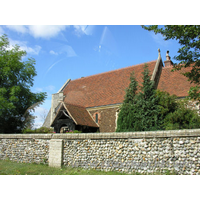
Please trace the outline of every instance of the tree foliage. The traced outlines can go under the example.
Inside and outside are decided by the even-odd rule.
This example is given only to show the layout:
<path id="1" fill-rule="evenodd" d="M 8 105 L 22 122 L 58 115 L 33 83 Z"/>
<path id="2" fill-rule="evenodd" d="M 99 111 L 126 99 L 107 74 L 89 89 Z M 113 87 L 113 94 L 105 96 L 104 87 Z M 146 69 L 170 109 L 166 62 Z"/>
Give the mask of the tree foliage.
<path id="1" fill-rule="evenodd" d="M 184 129 L 191 129 L 200 128 L 200 118 L 197 112 L 197 110 L 194 110 L 187 108 L 188 103 L 186 102 L 188 101 L 178 101 L 177 104 L 177 109 L 173 112 L 168 113 L 165 118 L 164 121 L 164 125 L 166 130 Z"/>
<path id="2" fill-rule="evenodd" d="M 140 92 L 137 92 L 138 84 L 134 77 L 134 73 L 133 72 L 130 79 L 131 81 L 129 87 L 126 91 L 125 99 L 122 105 L 118 116 L 117 127 L 117 132 L 143 131 L 164 130 L 179 129 L 196 128 L 200 128 L 200 118 L 195 110 L 189 109 L 187 100 L 182 101 L 178 100 L 175 95 L 170 95 L 166 92 L 157 90 L 154 87 L 154 82 L 150 80 L 149 70 L 147 66 L 145 66 L 143 74 L 143 82 L 140 88 Z"/>
<path id="3" fill-rule="evenodd" d="M 144 85 L 140 86 L 141 92 L 140 92 L 136 94 L 138 87 L 137 88 L 138 83 L 137 82 L 133 76 L 134 74 L 131 75 L 131 82 L 126 92 L 125 99 L 122 105 L 121 109 L 119 113 L 117 125 L 117 132 L 130 131 L 141 131 L 152 130 L 157 129 L 159 125 L 158 116 L 159 112 L 158 111 L 159 107 L 158 106 L 158 99 L 156 95 L 156 91 L 154 88 L 154 82 L 150 80 L 149 71 L 147 65 L 146 65 L 144 69 L 143 76 L 143 84 Z"/>
<path id="4" fill-rule="evenodd" d="M 154 81 L 151 81 L 151 78 L 149 74 L 148 66 L 146 65 L 145 64 L 143 75 L 143 82 L 141 88 L 140 87 L 141 90 L 136 97 L 137 101 L 136 103 L 137 111 L 136 120 L 135 124 L 137 125 L 136 128 L 137 131 L 146 131 L 155 130 L 159 129 L 160 125 L 159 124 L 159 118 L 158 120 L 159 112 L 158 101 L 159 101 L 158 97 L 156 95 L 156 90 L 154 86 Z"/>
<path id="5" fill-rule="evenodd" d="M 46 93 L 32 93 L 30 89 L 33 85 L 34 78 L 37 74 L 34 66 L 36 61 L 32 58 L 28 58 L 27 62 L 22 60 L 26 55 L 26 52 L 20 49 L 21 48 L 17 45 L 10 47 L 9 41 L 6 35 L 0 36 L 0 133 L 11 133 L 20 132 L 24 128 L 31 125 L 33 121 L 33 117 L 31 117 L 31 111 L 43 101 L 46 97 Z"/>
<path id="6" fill-rule="evenodd" d="M 119 117 L 118 115 L 118 120 L 117 124 L 118 124 L 117 128 L 117 132 L 127 131 L 135 129 L 134 128 L 134 124 L 132 119 L 135 118 L 136 112 L 136 107 L 134 106 L 136 103 L 136 101 L 135 96 L 137 91 L 138 83 L 135 78 L 134 74 L 134 70 L 131 74 L 130 78 L 130 82 L 129 86 L 126 90 L 126 93 L 123 104 L 120 110 Z"/>
<path id="7" fill-rule="evenodd" d="M 151 26 L 141 26 L 144 28 L 150 31 L 154 31 L 155 35 L 159 33 L 163 35 L 165 40 L 174 39 L 178 41 L 178 42 L 181 46 L 182 47 L 178 49 L 178 55 L 174 56 L 174 59 L 181 62 L 179 64 L 175 64 L 174 66 L 174 70 L 180 70 L 184 67 L 185 68 L 192 66 L 192 70 L 182 74 L 187 77 L 189 81 L 199 85 L 195 87 L 191 87 L 189 94 L 191 98 L 200 100 L 200 92 L 199 94 L 200 86 L 199 88 L 200 82 L 200 59 L 199 61 L 200 55 L 200 25 L 165 25 L 164 28 L 158 28 L 158 25 L 153 25 Z"/>

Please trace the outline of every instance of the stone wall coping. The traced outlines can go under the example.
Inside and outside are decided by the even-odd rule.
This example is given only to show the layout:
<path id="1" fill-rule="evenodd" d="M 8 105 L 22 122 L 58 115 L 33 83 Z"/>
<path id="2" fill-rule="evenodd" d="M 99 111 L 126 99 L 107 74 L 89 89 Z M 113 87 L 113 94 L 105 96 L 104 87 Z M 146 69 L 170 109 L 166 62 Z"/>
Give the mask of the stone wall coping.
<path id="1" fill-rule="evenodd" d="M 50 139 L 52 138 L 52 134 L 0 134 L 0 139 Z"/>
<path id="2" fill-rule="evenodd" d="M 53 138 L 62 139 L 71 139 L 69 140 L 78 139 L 118 139 L 116 138 L 122 139 L 126 139 L 131 138 L 135 139 L 144 138 L 157 138 L 176 137 L 196 137 L 196 136 L 200 137 L 200 129 L 194 129 L 188 130 L 190 129 L 186 130 L 181 130 L 163 131 L 158 131 L 140 132 L 125 132 L 115 133 L 117 132 L 111 133 L 90 133 L 72 134 L 55 134 L 54 133 Z"/>
<path id="3" fill-rule="evenodd" d="M 150 138 L 157 138 L 178 137 L 200 137 L 200 129 L 187 129 L 183 130 L 179 130 L 159 131 L 139 132 L 124 132 L 104 133 L 90 133 L 70 134 L 0 134 L 0 139 L 27 139 L 66 139 L 71 140 L 78 139 L 76 140 L 93 139 L 129 139 Z"/>

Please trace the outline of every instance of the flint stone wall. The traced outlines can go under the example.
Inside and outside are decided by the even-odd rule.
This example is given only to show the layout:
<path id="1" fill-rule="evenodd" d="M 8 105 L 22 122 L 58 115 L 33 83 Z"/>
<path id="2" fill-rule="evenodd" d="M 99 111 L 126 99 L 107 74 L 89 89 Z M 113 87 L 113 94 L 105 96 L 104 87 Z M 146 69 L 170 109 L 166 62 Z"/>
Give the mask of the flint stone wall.
<path id="1" fill-rule="evenodd" d="M 0 160 L 4 160 L 7 159 L 18 162 L 31 163 L 40 163 L 47 164 L 49 159 L 49 145 L 51 137 L 51 135 L 49 134 L 0 134 Z"/>
<path id="2" fill-rule="evenodd" d="M 122 133 L 92 133 L 82 134 L 46 134 L 45 138 L 40 138 L 43 136 L 31 136 L 37 138 L 26 138 L 22 139 L 18 133 L 18 138 L 4 138 L 6 134 L 0 136 L 0 159 L 8 158 L 14 160 L 22 162 L 42 162 L 49 163 L 49 156 L 50 140 L 54 139 L 62 141 L 63 144 L 61 149 L 62 159 L 59 160 L 65 166 L 89 168 L 93 168 L 106 171 L 113 170 L 124 172 L 130 172 L 151 173 L 157 171 L 163 171 L 165 170 L 174 171 L 178 174 L 200 174 L 200 129 L 194 130 L 167 131 Z"/>

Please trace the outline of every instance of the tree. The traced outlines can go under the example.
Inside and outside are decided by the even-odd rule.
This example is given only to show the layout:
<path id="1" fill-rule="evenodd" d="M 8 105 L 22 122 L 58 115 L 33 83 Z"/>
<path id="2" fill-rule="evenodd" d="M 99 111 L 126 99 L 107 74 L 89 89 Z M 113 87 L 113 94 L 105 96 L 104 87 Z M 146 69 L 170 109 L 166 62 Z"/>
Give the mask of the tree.
<path id="1" fill-rule="evenodd" d="M 137 91 L 138 83 L 135 78 L 134 74 L 134 70 L 131 74 L 130 78 L 130 82 L 129 86 L 126 90 L 124 101 L 120 109 L 120 110 L 117 122 L 117 132 L 123 132 L 132 131 L 134 128 L 134 123 L 133 119 L 135 118 L 136 110 L 136 106 L 135 108 L 136 101 L 135 96 Z"/>
<path id="2" fill-rule="evenodd" d="M 160 129 L 159 110 L 158 102 L 159 102 L 158 96 L 156 94 L 156 90 L 154 85 L 154 81 L 151 81 L 151 78 L 149 74 L 148 66 L 146 65 L 145 64 L 143 75 L 143 82 L 141 87 L 141 91 L 136 97 L 137 101 L 136 105 L 137 113 L 135 121 L 135 124 L 137 124 L 136 130 L 141 131 L 159 130 Z"/>
<path id="3" fill-rule="evenodd" d="M 180 63 L 173 66 L 174 70 L 180 70 L 184 67 L 185 68 L 192 66 L 192 70 L 182 74 L 187 77 L 190 82 L 198 85 L 195 87 L 191 87 L 189 94 L 191 98 L 200 100 L 200 92 L 199 94 L 200 88 L 200 59 L 199 61 L 200 53 L 200 25 L 165 25 L 164 28 L 158 28 L 158 25 L 153 25 L 151 26 L 141 26 L 145 29 L 150 31 L 154 31 L 155 34 L 159 33 L 163 35 L 165 40 L 173 39 L 177 40 L 181 47 L 178 51 L 178 55 L 173 57 L 178 61 L 180 61 Z"/>
<path id="4" fill-rule="evenodd" d="M 37 74 L 34 66 L 36 61 L 32 58 L 30 58 L 26 61 L 22 61 L 22 57 L 26 56 L 26 52 L 20 49 L 21 48 L 17 45 L 10 47 L 8 39 L 6 35 L 0 36 L 0 133 L 16 133 L 21 132 L 23 128 L 26 128 L 33 118 L 31 118 L 31 112 L 36 107 L 32 105 L 38 105 L 42 103 L 46 97 L 46 93 L 33 93 L 29 90 L 33 85 L 34 78 Z"/>
<path id="5" fill-rule="evenodd" d="M 156 95 L 156 91 L 154 87 L 154 82 L 150 80 L 149 70 L 147 65 L 146 64 L 144 69 L 143 76 L 143 84 L 140 89 L 142 91 L 137 94 L 136 95 L 137 90 L 137 86 L 138 84 L 134 77 L 134 73 L 132 73 L 131 78 L 130 77 L 131 82 L 128 89 L 127 88 L 125 98 L 120 111 L 119 113 L 117 125 L 117 132 L 130 131 L 140 131 L 155 130 L 159 129 L 159 123 L 158 114 L 159 116 L 158 98 Z"/>
<path id="6" fill-rule="evenodd" d="M 156 95 L 158 98 L 159 112 L 159 116 L 158 116 L 160 123 L 159 122 L 160 126 L 161 129 L 165 129 L 165 125 L 166 126 L 164 119 L 165 121 L 166 116 L 170 113 L 174 113 L 178 108 L 179 102 L 177 100 L 177 96 L 175 95 L 171 95 L 165 91 L 156 90 Z"/>

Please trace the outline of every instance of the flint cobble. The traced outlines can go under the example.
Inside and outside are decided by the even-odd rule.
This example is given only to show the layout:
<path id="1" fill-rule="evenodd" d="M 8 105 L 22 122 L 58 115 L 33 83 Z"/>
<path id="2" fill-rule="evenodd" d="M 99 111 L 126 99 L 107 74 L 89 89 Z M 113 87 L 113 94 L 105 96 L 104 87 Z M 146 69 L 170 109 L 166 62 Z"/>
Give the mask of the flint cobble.
<path id="1" fill-rule="evenodd" d="M 200 157 L 200 143 L 198 137 L 194 138 L 187 137 L 185 138 L 164 138 L 138 139 L 113 139 L 91 140 L 64 140 L 63 161 L 64 165 L 67 166 L 89 168 L 93 168 L 103 170 L 114 170 L 128 172 L 152 173 L 156 171 L 161 171 L 165 170 L 174 171 L 180 174 L 200 174 L 200 167 L 199 163 Z"/>
<path id="2" fill-rule="evenodd" d="M 49 140 L 37 139 L 1 139 L 0 142 L 0 159 L 2 160 L 7 159 L 18 162 L 31 163 L 41 163 L 45 164 L 48 163 L 49 153 Z"/>

